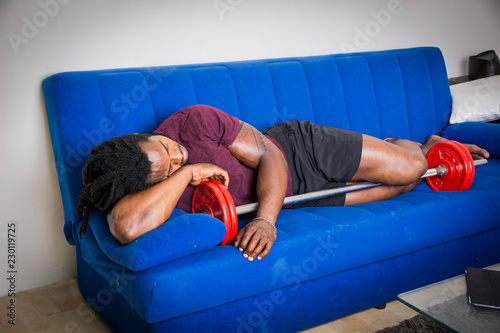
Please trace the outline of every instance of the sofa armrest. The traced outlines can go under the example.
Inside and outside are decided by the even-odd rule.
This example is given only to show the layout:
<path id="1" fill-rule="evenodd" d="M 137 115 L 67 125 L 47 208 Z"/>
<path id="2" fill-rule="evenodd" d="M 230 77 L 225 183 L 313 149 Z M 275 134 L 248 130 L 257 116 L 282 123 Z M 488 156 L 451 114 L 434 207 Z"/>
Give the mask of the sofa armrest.
<path id="1" fill-rule="evenodd" d="M 127 245 L 122 245 L 111 233 L 107 223 L 106 212 L 98 211 L 93 211 L 89 220 L 89 224 L 102 251 L 114 262 L 135 271 L 142 271 L 189 255 L 207 250 L 214 247 L 222 241 L 226 233 L 226 227 L 222 222 L 210 216 L 199 214 L 188 214 L 176 208 L 168 221 L 157 228 L 144 235 Z"/>
<path id="2" fill-rule="evenodd" d="M 445 128 L 442 134 L 442 136 L 448 139 L 458 141 L 462 143 L 466 143 L 475 144 L 482 148 L 486 149 L 490 153 L 490 157 L 500 158 L 500 145 L 498 144 L 500 141 L 500 124 L 477 122 L 465 122 L 451 125 Z"/>

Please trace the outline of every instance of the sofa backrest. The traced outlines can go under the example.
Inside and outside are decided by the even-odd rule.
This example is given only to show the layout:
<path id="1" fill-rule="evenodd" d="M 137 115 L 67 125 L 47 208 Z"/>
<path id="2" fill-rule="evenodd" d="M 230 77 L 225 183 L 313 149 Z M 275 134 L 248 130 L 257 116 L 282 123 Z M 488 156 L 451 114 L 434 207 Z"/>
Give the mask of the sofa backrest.
<path id="1" fill-rule="evenodd" d="M 294 119 L 308 119 L 317 123 L 361 132 L 378 137 L 399 137 L 423 142 L 430 134 L 439 133 L 448 122 L 451 105 L 451 97 L 444 60 L 439 49 L 430 47 L 347 54 L 206 64 L 59 73 L 44 79 L 43 88 L 52 142 L 66 220 L 65 231 L 68 241 L 72 244 L 71 224 L 81 219 L 74 214 L 81 188 L 81 170 L 89 155 L 92 147 L 109 138 L 135 132 L 143 133 L 153 131 L 161 121 L 179 109 L 195 104 L 207 104 L 221 109 L 262 130 L 278 122 Z"/>

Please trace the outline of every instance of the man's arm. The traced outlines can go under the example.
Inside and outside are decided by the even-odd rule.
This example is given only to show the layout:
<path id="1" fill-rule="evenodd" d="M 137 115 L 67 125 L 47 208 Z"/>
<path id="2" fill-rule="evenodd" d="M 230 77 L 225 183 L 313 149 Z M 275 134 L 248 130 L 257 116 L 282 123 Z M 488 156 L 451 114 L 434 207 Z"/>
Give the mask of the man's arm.
<path id="1" fill-rule="evenodd" d="M 227 187 L 229 183 L 229 177 L 226 171 L 212 164 L 194 164 L 181 167 L 168 178 L 143 191 L 128 195 L 119 200 L 114 206 L 108 214 L 108 223 L 112 234 L 116 238 L 124 245 L 129 243 L 146 233 L 156 228 L 165 222 L 169 218 L 182 194 L 189 184 L 196 186 L 203 180 L 214 179 L 221 181 Z"/>
<path id="2" fill-rule="evenodd" d="M 276 220 L 281 209 L 287 188 L 288 178 L 288 169 L 286 160 L 279 148 L 260 132 L 249 124 L 241 122 L 240 130 L 236 139 L 228 148 L 233 156 L 246 166 L 257 170 L 257 178 L 256 191 L 259 204 L 257 213 L 257 217 L 262 217 L 275 224 Z M 245 253 L 243 255 L 251 261 L 255 259 L 262 259 L 269 253 L 273 244 L 276 239 L 276 235 L 273 227 L 267 221 L 261 219 L 253 221 L 243 228 L 238 234 L 235 239 L 235 246 Z"/>

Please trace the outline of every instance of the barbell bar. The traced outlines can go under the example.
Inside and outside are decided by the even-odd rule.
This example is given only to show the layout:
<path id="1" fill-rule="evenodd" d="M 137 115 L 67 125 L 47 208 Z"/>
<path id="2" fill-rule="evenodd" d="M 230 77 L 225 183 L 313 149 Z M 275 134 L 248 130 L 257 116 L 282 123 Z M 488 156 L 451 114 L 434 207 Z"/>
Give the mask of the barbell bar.
<path id="1" fill-rule="evenodd" d="M 426 172 L 421 178 L 426 179 L 429 186 L 435 191 L 464 191 L 469 189 L 474 179 L 475 167 L 487 164 L 487 159 L 474 160 L 466 147 L 456 141 L 443 141 L 432 146 L 426 156 L 430 168 Z M 258 202 L 236 206 L 229 192 L 222 183 L 213 180 L 203 182 L 195 188 L 192 201 L 192 213 L 201 213 L 210 215 L 219 219 L 226 225 L 227 233 L 220 245 L 226 245 L 232 242 L 237 233 L 238 227 L 238 215 L 248 214 L 258 210 Z M 361 182 L 340 188 L 312 192 L 286 197 L 283 202 L 283 206 L 294 204 L 376 187 L 385 185 L 371 182 Z"/>
<path id="2" fill-rule="evenodd" d="M 343 194 L 376 187 L 384 185 L 379 183 L 367 182 L 362 182 L 347 186 L 340 188 L 311 192 L 287 197 L 284 199 L 283 206 L 295 204 L 308 201 L 315 200 L 331 196 Z M 241 205 L 235 207 L 237 216 L 257 211 L 258 207 L 258 203 L 257 202 Z M 426 178 L 435 176 L 442 177 L 441 175 L 446 174 L 446 168 L 442 166 L 438 166 L 438 167 L 426 170 L 428 171 L 420 178 Z M 487 159 L 480 159 L 473 162 L 475 167 L 487 164 Z"/>

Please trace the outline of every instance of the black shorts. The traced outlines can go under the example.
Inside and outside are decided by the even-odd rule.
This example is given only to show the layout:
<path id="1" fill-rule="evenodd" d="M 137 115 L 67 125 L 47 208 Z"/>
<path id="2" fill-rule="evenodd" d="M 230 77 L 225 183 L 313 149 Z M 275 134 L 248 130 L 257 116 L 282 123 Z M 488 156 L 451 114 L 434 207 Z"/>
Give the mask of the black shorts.
<path id="1" fill-rule="evenodd" d="M 361 133 L 354 132 L 315 124 L 309 121 L 292 120 L 288 122 L 278 124 L 265 130 L 264 134 L 272 137 L 277 140 L 284 150 L 291 174 L 293 194 L 296 195 L 316 191 L 344 187 L 350 181 L 358 169 L 361 157 L 363 139 Z M 343 206 L 345 202 L 345 194 L 294 204 L 293 207 L 323 206 Z"/>

